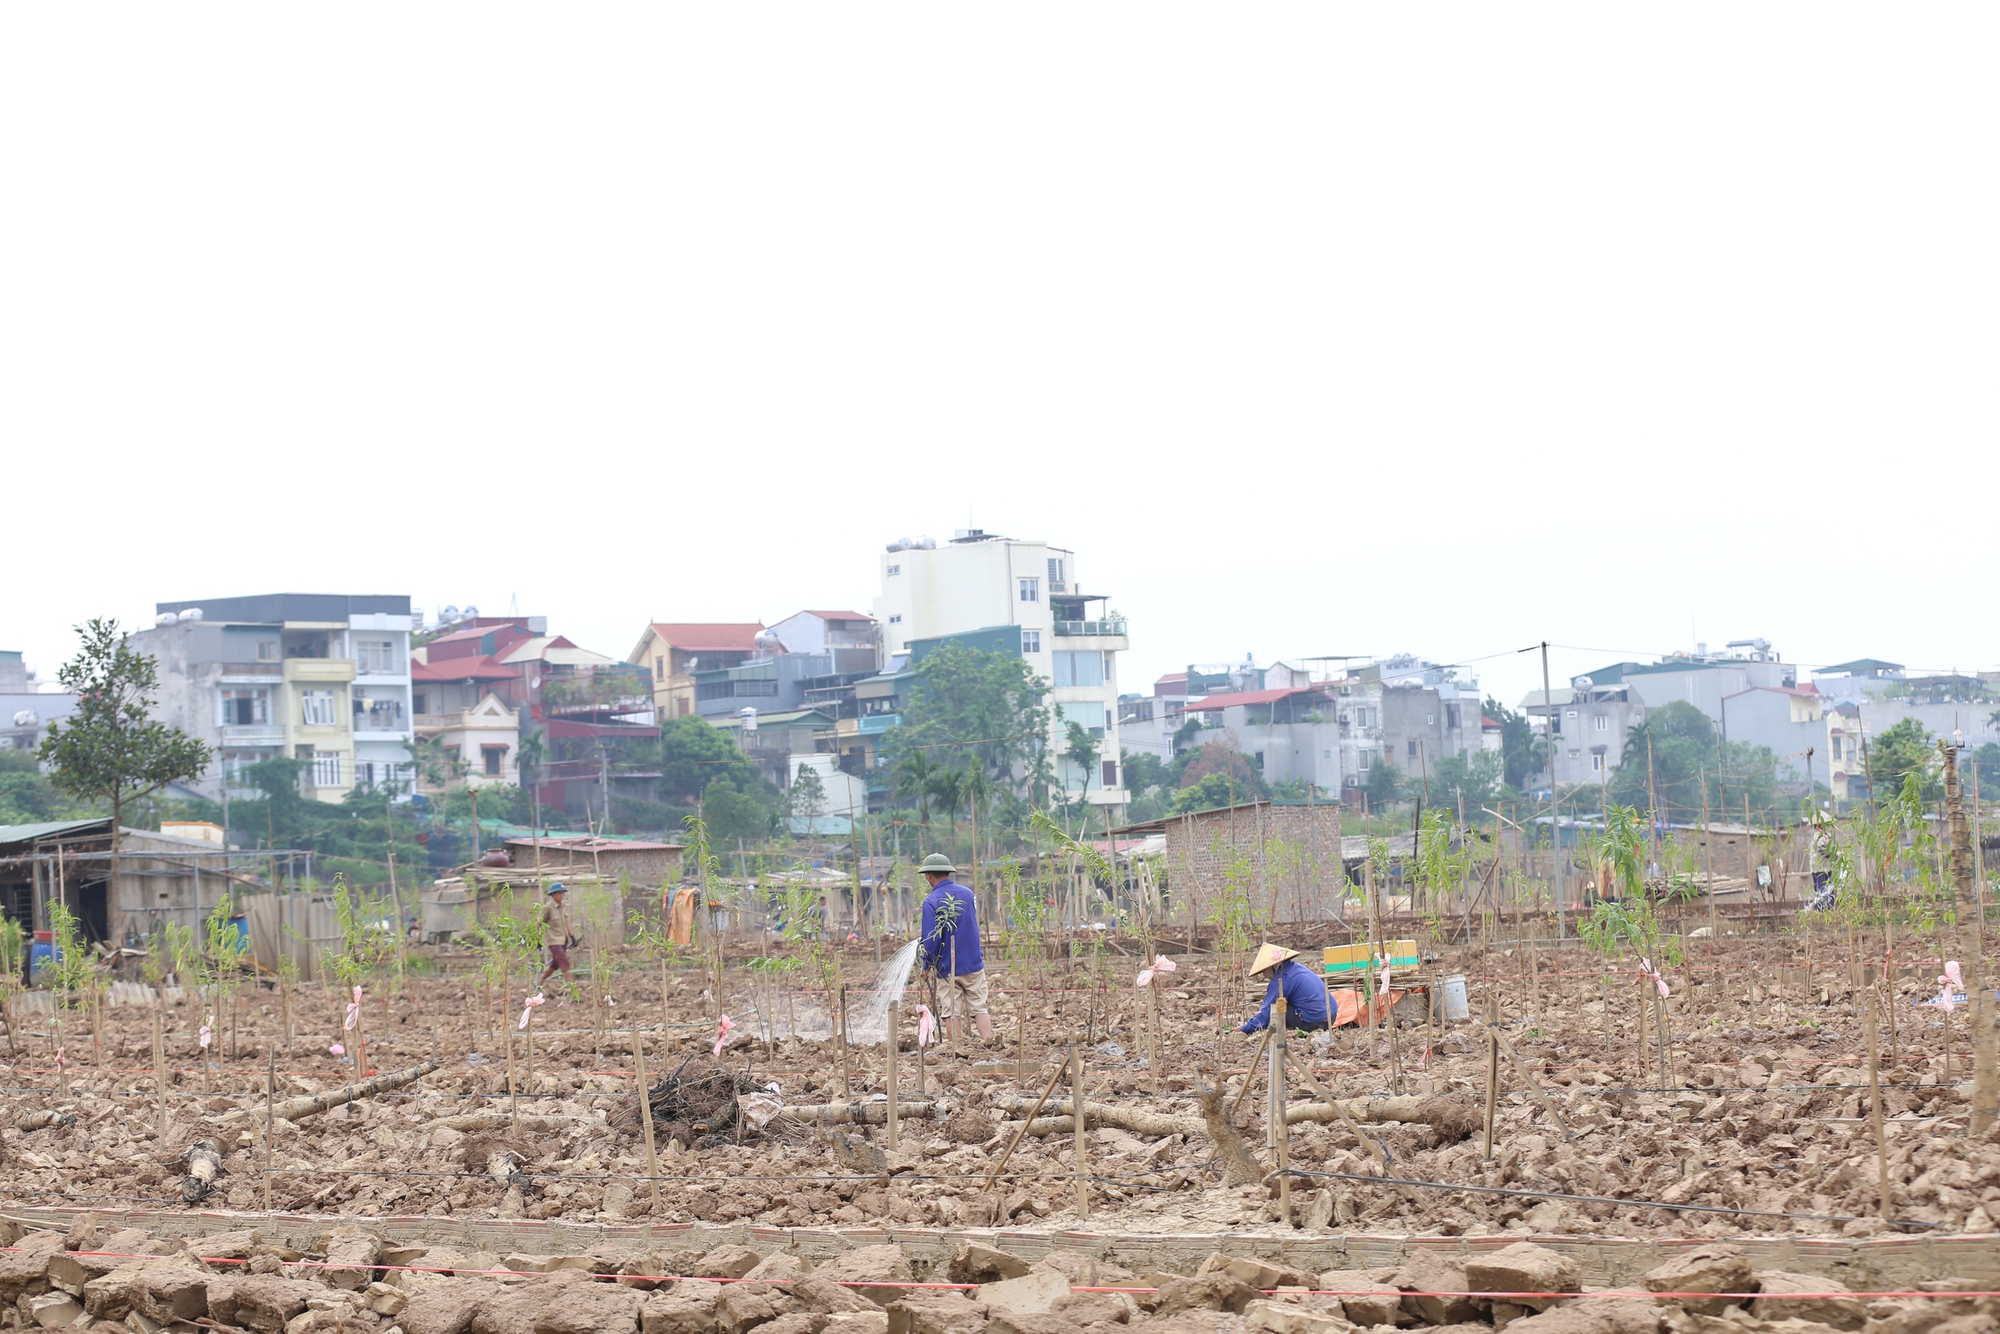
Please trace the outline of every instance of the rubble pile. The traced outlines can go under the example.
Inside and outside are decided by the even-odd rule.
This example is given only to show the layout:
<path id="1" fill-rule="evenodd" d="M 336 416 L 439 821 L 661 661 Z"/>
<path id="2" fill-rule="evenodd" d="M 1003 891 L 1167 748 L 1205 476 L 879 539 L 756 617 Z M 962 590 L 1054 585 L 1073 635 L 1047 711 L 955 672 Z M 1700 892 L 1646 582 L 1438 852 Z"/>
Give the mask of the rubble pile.
<path id="1" fill-rule="evenodd" d="M 1958 1279 L 1928 1286 L 1937 1297 L 1885 1300 L 1856 1297 L 1834 1279 L 1752 1268 L 1739 1248 L 1722 1242 L 1698 1246 L 1647 1273 L 1643 1290 L 1593 1290 L 1568 1256 L 1525 1242 L 1468 1259 L 1420 1253 L 1400 1266 L 1313 1274 L 1250 1256 L 1214 1253 L 1187 1272 L 1134 1272 L 1078 1252 L 1056 1251 L 1035 1262 L 977 1242 L 960 1241 L 947 1264 L 919 1264 L 894 1244 L 860 1246 L 816 1266 L 795 1255 L 726 1245 L 709 1252 L 505 1254 L 395 1245 L 361 1228 L 345 1224 L 315 1236 L 305 1252 L 270 1244 L 254 1231 L 223 1233 L 180 1245 L 135 1230 L 5 1233 L 10 1249 L 0 1254 L 0 1321 L 20 1329 L 71 1328 L 94 1334 L 208 1330 L 293 1334 L 903 1334 L 1391 1334 L 1399 1330 L 1532 1334 L 1988 1334 L 2000 1326 L 2000 1299 L 1949 1295 L 1978 1288 Z"/>

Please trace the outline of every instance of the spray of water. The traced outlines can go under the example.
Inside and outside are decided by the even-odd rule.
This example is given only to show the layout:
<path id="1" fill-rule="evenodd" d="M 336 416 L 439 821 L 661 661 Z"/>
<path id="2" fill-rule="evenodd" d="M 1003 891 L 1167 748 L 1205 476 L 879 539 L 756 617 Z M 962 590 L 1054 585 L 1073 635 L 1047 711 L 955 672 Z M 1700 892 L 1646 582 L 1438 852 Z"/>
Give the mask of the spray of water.
<path id="1" fill-rule="evenodd" d="M 876 1045 L 886 1042 L 889 1004 L 901 1000 L 917 957 L 920 942 L 912 939 L 885 962 L 873 981 L 869 990 L 858 995 L 850 992 L 849 1041 L 857 1045 Z"/>

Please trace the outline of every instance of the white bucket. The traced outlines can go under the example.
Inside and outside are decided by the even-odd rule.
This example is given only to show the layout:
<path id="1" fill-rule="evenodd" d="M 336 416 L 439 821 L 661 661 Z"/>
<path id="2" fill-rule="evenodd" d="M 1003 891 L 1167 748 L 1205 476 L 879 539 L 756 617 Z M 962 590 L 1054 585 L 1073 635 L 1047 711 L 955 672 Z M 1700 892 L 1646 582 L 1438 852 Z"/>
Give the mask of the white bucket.
<path id="1" fill-rule="evenodd" d="M 1469 1020 L 1470 1014 L 1465 975 L 1448 975 L 1441 980 L 1444 1019 L 1448 1022 L 1460 1022 Z"/>

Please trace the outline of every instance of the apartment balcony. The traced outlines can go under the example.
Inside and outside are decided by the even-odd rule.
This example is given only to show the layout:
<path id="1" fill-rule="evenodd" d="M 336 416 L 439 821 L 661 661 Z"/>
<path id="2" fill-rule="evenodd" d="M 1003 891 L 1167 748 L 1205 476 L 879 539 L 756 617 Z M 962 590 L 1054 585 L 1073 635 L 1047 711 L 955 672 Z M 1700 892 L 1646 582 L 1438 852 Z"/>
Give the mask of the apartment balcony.
<path id="1" fill-rule="evenodd" d="M 238 749 L 283 747 L 286 740 L 284 726 L 275 724 L 247 724 L 243 725 L 224 725 L 221 729 L 221 743 L 223 747 Z"/>
<path id="2" fill-rule="evenodd" d="M 879 735 L 890 731 L 900 726 L 901 722 L 899 713 L 865 715 L 860 718 L 858 730 L 860 735 Z"/>
<path id="3" fill-rule="evenodd" d="M 282 664 L 282 677 L 286 682 L 311 685 L 348 683 L 356 677 L 356 665 L 351 659 L 294 657 L 285 659 Z"/>
<path id="4" fill-rule="evenodd" d="M 283 676 L 284 662 L 273 660 L 248 662 L 226 662 L 221 664 L 222 679 L 226 682 L 233 678 L 250 678 L 255 680 L 268 681 Z"/>

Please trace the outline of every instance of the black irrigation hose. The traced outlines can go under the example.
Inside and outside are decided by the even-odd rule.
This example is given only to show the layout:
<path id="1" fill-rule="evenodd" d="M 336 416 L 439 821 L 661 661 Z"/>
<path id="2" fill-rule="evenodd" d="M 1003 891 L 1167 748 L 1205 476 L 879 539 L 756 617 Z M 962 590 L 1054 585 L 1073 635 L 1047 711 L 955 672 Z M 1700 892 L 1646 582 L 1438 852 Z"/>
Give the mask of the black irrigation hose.
<path id="1" fill-rule="evenodd" d="M 1286 1167 L 1279 1174 L 1303 1177 L 1328 1178 L 1460 1192 L 1491 1194 L 1503 1196 L 1556 1199 L 1590 1203 L 1600 1203 L 1642 1209 L 1660 1209 L 1764 1217 L 1777 1217 L 1805 1221 L 1852 1222 L 1857 1216 L 1827 1215 L 1758 1210 L 1735 1207 L 1682 1204 L 1537 1190 L 1451 1184 L 1424 1180 L 1381 1177 L 1360 1174 L 1328 1172 Z M 1891 1220 L 1892 1225 L 1913 1228 L 1937 1228 L 1944 1225 L 1910 1220 Z"/>

